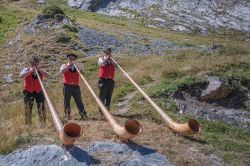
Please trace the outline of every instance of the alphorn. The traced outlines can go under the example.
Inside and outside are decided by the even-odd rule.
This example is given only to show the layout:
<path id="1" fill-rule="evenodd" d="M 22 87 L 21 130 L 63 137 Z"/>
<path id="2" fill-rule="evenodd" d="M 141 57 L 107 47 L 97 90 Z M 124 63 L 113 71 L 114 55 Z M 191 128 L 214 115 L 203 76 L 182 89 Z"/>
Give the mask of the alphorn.
<path id="1" fill-rule="evenodd" d="M 82 134 L 82 130 L 80 126 L 80 125 L 71 122 L 66 124 L 65 123 L 64 127 L 58 116 L 49 98 L 42 81 L 36 68 L 35 71 L 36 73 L 40 84 L 44 95 L 49 108 L 50 113 L 52 117 L 54 123 L 59 136 L 59 138 L 63 145 L 70 146 L 68 145 L 73 145 L 77 138 L 79 138 Z"/>
<path id="2" fill-rule="evenodd" d="M 187 123 L 181 124 L 176 122 L 169 116 L 153 101 L 139 86 L 123 69 L 115 60 L 111 58 L 111 59 L 122 72 L 130 81 L 148 101 L 160 115 L 164 120 L 167 124 L 170 129 L 176 133 L 186 136 L 189 136 L 197 133 L 200 131 L 200 127 L 199 122 L 195 119 L 189 119 Z"/>
<path id="3" fill-rule="evenodd" d="M 74 63 L 74 65 L 78 72 L 80 76 L 83 81 L 94 98 L 103 114 L 105 118 L 109 123 L 112 128 L 116 134 L 121 140 L 125 141 L 135 137 L 141 134 L 143 129 L 142 125 L 136 120 L 131 120 L 133 119 L 126 120 L 124 127 L 120 126 L 117 122 L 104 105 L 101 101 L 97 96 L 92 88 L 84 77 L 81 73 L 77 66 Z"/>

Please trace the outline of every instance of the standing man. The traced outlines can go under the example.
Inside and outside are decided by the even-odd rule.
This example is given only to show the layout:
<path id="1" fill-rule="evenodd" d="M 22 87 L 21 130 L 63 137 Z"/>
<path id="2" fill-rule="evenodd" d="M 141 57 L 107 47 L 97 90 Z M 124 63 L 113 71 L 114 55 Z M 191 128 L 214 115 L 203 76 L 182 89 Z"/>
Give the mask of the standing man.
<path id="1" fill-rule="evenodd" d="M 84 108 L 84 105 L 82 101 L 80 89 L 79 84 L 79 74 L 75 66 L 74 62 L 77 57 L 75 54 L 68 54 L 67 57 L 68 63 L 62 65 L 60 71 L 62 75 L 63 73 L 63 80 L 64 88 L 63 86 L 64 104 L 65 118 L 66 120 L 70 120 L 71 118 L 71 111 L 70 104 L 71 96 L 73 96 L 75 102 L 79 112 L 80 116 L 79 120 L 82 120 L 87 118 L 87 116 L 86 112 Z M 83 73 L 83 66 L 79 64 L 77 66 L 81 73 Z"/>
<path id="2" fill-rule="evenodd" d="M 111 48 L 108 48 L 104 50 L 104 54 L 103 56 L 99 58 L 98 62 L 99 68 L 99 79 L 98 83 L 99 91 L 99 97 L 100 99 L 107 108 L 109 111 L 113 90 L 115 85 L 114 78 L 116 65 L 111 59 L 111 52 L 112 52 Z"/>
<path id="3" fill-rule="evenodd" d="M 31 124 L 32 115 L 32 111 L 34 100 L 35 100 L 37 105 L 39 117 L 40 122 L 44 123 L 46 119 L 45 104 L 45 100 L 44 95 L 42 91 L 41 86 L 38 79 L 35 69 L 37 69 L 38 73 L 42 80 L 44 76 L 45 77 L 48 77 L 49 75 L 47 72 L 42 69 L 39 68 L 39 59 L 36 57 L 32 57 L 32 59 L 30 61 L 30 67 L 25 68 L 21 71 L 20 76 L 21 79 L 24 79 L 24 89 L 23 93 L 24 95 L 25 115 L 25 122 L 27 125 Z"/>

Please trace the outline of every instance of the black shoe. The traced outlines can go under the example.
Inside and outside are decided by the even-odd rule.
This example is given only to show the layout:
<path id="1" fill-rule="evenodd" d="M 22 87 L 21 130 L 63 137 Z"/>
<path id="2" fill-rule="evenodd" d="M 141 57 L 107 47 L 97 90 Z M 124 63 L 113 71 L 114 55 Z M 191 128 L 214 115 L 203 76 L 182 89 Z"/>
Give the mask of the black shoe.
<path id="1" fill-rule="evenodd" d="M 66 113 L 65 116 L 65 120 L 71 120 L 71 117 L 70 113 Z"/>
<path id="2" fill-rule="evenodd" d="M 88 118 L 87 114 L 86 113 L 85 111 L 84 113 L 80 114 L 80 116 L 79 120 L 87 120 Z"/>

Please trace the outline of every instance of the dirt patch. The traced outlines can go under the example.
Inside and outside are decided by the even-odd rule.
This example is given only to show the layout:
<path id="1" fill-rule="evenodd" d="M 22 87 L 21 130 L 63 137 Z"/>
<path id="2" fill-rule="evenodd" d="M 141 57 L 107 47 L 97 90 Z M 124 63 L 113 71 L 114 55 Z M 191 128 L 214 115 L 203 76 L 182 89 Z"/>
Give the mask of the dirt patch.
<path id="1" fill-rule="evenodd" d="M 137 90 L 136 92 L 131 93 L 125 96 L 121 101 L 117 103 L 118 109 L 114 114 L 117 115 L 123 115 L 129 111 L 131 107 L 130 102 L 133 97 L 137 94 Z"/>

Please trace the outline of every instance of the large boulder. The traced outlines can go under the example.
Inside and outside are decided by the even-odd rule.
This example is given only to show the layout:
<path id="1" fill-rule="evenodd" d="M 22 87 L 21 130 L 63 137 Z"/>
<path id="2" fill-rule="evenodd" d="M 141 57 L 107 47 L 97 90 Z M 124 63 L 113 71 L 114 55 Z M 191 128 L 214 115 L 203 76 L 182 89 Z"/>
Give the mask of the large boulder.
<path id="1" fill-rule="evenodd" d="M 218 77 L 214 77 L 210 76 L 207 78 L 208 84 L 208 85 L 206 89 L 202 91 L 201 95 L 201 99 L 204 100 L 212 100 L 224 98 L 228 96 L 229 94 L 229 89 L 225 83 L 221 81 Z"/>
<path id="2" fill-rule="evenodd" d="M 100 161 L 102 161 L 97 164 L 105 165 L 109 165 L 130 166 L 153 166 L 151 165 L 158 166 L 172 166 L 166 158 L 165 156 L 158 153 L 154 150 L 137 144 L 120 144 L 108 141 L 105 142 L 94 142 L 89 148 L 89 153 L 96 159 Z"/>
<path id="3" fill-rule="evenodd" d="M 5 156 L 1 156 L 0 161 L 0 165 L 25 166 L 37 165 L 39 166 L 46 165 L 50 165 L 71 166 L 79 166 L 90 165 L 91 163 L 91 159 L 86 150 L 82 149 L 83 148 L 74 147 L 69 150 L 68 151 L 56 145 L 41 145 L 39 146 L 34 146 L 26 150 L 22 149 L 17 150 L 10 154 Z"/>
<path id="4" fill-rule="evenodd" d="M 44 145 L 34 146 L 28 149 L 19 149 L 7 155 L 3 156 L 0 155 L 0 165 L 25 166 L 37 165 L 38 166 L 48 165 L 73 166 L 96 165 L 115 165 L 130 166 L 135 165 L 148 166 L 152 165 L 157 166 L 169 166 L 173 165 L 169 163 L 165 156 L 158 153 L 154 150 L 137 144 L 126 144 L 116 143 L 108 141 L 104 141 L 100 142 L 94 142 L 87 148 L 85 148 L 74 146 L 70 148 L 64 149 L 56 145 Z"/>

